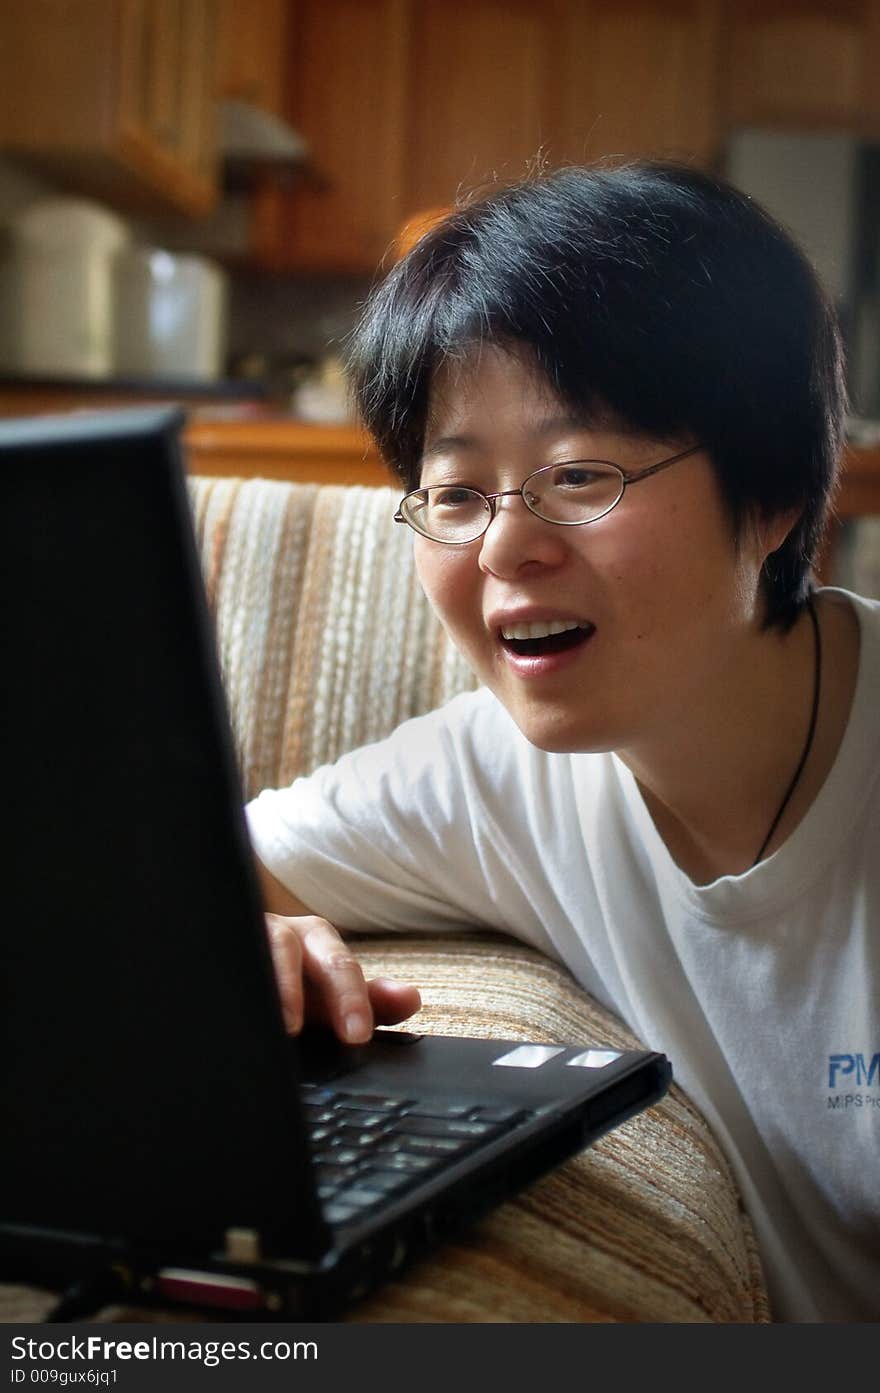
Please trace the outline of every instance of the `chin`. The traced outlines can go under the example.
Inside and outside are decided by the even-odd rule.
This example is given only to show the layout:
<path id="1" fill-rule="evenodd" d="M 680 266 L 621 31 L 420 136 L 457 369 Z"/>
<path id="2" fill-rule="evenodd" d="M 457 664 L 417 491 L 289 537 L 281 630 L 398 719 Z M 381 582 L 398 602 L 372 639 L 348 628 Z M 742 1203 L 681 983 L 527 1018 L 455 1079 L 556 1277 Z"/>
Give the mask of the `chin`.
<path id="1" fill-rule="evenodd" d="M 541 714 L 517 712 L 508 707 L 509 713 L 526 740 L 535 747 L 549 753 L 605 753 L 615 748 L 615 743 L 607 731 L 601 731 L 596 724 L 559 713 L 546 712 Z"/>

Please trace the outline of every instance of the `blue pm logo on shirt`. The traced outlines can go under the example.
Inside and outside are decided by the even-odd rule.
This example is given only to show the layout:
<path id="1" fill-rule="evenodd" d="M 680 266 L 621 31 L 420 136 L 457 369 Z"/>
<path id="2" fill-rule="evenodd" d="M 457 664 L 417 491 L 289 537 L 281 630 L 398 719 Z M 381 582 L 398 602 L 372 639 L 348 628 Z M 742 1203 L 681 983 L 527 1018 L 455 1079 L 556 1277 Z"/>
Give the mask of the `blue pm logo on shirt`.
<path id="1" fill-rule="evenodd" d="M 880 1083 L 880 1051 L 867 1059 L 863 1053 L 841 1053 L 829 1055 L 828 1088 L 837 1086 L 839 1078 L 856 1085 L 870 1087 L 875 1083 Z"/>

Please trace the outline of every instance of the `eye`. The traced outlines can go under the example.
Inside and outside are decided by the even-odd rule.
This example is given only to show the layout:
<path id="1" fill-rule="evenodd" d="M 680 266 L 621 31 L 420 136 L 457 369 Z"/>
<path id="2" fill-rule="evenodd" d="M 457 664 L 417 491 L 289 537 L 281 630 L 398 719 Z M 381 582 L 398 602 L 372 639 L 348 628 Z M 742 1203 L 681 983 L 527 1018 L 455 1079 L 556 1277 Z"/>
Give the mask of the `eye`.
<path id="1" fill-rule="evenodd" d="M 554 488 L 565 490 L 585 489 L 604 481 L 607 477 L 607 470 L 587 462 L 562 463 L 550 471 L 549 478 L 551 483 Z"/>
<path id="2" fill-rule="evenodd" d="M 482 496 L 470 488 L 450 485 L 451 486 L 434 486 L 428 490 L 431 508 L 447 508 L 452 509 L 473 504 L 480 500 Z"/>

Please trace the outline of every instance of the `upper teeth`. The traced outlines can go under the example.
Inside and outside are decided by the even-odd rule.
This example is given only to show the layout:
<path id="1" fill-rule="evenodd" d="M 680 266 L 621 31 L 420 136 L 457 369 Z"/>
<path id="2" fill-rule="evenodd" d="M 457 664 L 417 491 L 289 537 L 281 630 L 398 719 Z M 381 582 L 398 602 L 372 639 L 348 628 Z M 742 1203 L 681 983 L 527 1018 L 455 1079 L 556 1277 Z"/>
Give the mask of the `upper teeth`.
<path id="1" fill-rule="evenodd" d="M 536 639 L 568 631 L 580 627 L 576 621 L 561 621 L 540 622 L 516 624 L 501 629 L 502 637 L 506 640 L 523 640 Z"/>

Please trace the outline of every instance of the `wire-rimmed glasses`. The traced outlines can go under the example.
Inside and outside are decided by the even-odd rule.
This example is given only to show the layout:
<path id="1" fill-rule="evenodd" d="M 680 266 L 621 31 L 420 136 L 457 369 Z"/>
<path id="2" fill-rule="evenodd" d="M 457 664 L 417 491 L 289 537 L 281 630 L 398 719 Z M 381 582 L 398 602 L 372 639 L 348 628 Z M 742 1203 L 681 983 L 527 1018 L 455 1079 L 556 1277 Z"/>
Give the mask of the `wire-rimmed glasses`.
<path id="1" fill-rule="evenodd" d="M 442 544 L 461 545 L 475 541 L 485 533 L 494 517 L 498 499 L 519 494 L 531 512 L 544 521 L 563 526 L 577 526 L 595 522 L 609 513 L 620 501 L 628 486 L 652 475 L 703 448 L 699 443 L 635 473 L 627 473 L 613 462 L 601 460 L 572 460 L 544 466 L 528 476 L 520 488 L 488 494 L 473 488 L 456 484 L 438 484 L 410 491 L 400 502 L 394 521 L 406 523 L 422 536 Z"/>

